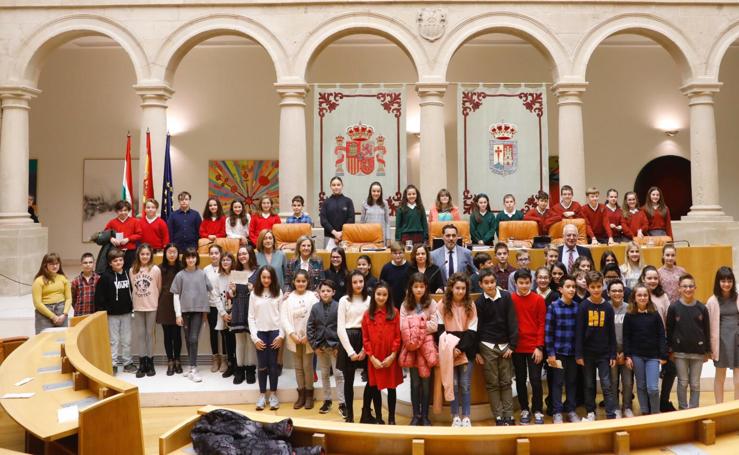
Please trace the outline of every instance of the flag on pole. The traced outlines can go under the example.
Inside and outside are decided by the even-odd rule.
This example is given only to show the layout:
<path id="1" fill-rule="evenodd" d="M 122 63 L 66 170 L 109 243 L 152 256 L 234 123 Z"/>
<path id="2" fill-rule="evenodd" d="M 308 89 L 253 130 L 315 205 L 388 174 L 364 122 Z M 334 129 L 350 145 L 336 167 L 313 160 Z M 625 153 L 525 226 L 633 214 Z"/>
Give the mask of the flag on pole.
<path id="1" fill-rule="evenodd" d="M 127 142 L 125 160 L 122 183 L 122 187 L 121 200 L 128 201 L 133 208 L 133 194 L 132 190 L 133 186 L 132 181 L 131 152 L 131 138 L 130 133 L 127 136 Z"/>
<path id="2" fill-rule="evenodd" d="M 163 182 L 161 212 L 161 218 L 166 221 L 171 213 L 173 213 L 173 186 L 170 156 L 170 134 L 168 133 L 166 138 L 166 142 L 164 158 L 164 167 Z"/>
<path id="3" fill-rule="evenodd" d="M 152 169 L 151 146 L 150 132 L 147 128 L 146 137 L 146 149 L 147 154 L 144 179 L 143 184 L 142 213 L 143 218 L 145 215 L 145 211 L 146 199 L 154 199 L 153 180 Z"/>

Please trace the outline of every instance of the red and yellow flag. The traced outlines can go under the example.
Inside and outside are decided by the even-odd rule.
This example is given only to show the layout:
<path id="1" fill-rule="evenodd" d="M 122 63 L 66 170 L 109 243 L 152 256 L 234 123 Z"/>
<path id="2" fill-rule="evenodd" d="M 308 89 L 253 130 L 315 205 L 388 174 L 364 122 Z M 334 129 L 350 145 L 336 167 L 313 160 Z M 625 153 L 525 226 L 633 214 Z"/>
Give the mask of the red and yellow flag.
<path id="1" fill-rule="evenodd" d="M 146 200 L 154 197 L 152 170 L 151 145 L 150 131 L 147 128 L 146 137 L 146 147 L 147 151 L 145 171 L 143 186 L 142 211 L 142 217 L 145 216 L 144 208 L 145 209 Z"/>

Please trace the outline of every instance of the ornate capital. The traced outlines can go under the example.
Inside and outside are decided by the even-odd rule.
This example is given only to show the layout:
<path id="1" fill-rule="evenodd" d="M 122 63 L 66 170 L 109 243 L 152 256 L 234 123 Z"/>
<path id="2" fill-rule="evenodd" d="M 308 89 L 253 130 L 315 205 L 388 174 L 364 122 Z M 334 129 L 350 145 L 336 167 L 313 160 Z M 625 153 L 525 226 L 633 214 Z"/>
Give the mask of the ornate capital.
<path id="1" fill-rule="evenodd" d="M 723 84 L 719 82 L 708 82 L 692 81 L 680 88 L 682 94 L 689 98 L 689 105 L 713 104 L 714 100 L 714 95 L 719 92 Z"/>
<path id="2" fill-rule="evenodd" d="M 443 98 L 446 92 L 448 84 L 445 82 L 436 83 L 422 82 L 416 83 L 416 92 L 421 99 L 419 104 L 420 106 L 431 105 L 438 105 L 443 106 Z"/>
<path id="3" fill-rule="evenodd" d="M 582 104 L 582 95 L 586 90 L 589 83 L 585 81 L 562 81 L 554 84 L 551 89 L 558 98 L 558 105 L 563 105 Z"/>
<path id="4" fill-rule="evenodd" d="M 174 95 L 174 90 L 165 83 L 152 82 L 154 83 L 147 83 L 137 84 L 132 87 L 141 98 L 142 100 L 141 107 L 158 107 L 167 108 L 167 101 Z"/>
<path id="5" fill-rule="evenodd" d="M 0 99 L 2 103 L 2 109 L 9 109 L 14 108 L 21 109 L 29 109 L 30 100 L 38 96 L 41 92 L 41 90 L 28 86 L 0 86 Z"/>
<path id="6" fill-rule="evenodd" d="M 309 86 L 303 82 L 291 83 L 279 82 L 273 84 L 277 92 L 281 99 L 280 104 L 282 106 L 305 106 L 305 97 L 309 90 Z"/>

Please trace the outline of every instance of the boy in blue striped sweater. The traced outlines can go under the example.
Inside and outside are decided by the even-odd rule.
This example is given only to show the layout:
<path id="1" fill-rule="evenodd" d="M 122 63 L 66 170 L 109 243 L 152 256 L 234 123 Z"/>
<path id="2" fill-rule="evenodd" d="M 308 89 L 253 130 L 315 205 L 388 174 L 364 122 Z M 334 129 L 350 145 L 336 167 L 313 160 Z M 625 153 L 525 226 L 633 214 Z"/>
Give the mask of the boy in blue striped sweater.
<path id="1" fill-rule="evenodd" d="M 573 300 L 576 293 L 576 283 L 574 278 L 570 276 L 564 276 L 560 281 L 559 290 L 561 297 L 550 305 L 547 311 L 545 337 L 546 351 L 548 356 L 547 361 L 553 375 L 551 396 L 553 411 L 553 423 L 563 423 L 563 412 L 567 412 L 569 421 L 574 423 L 580 420 L 575 410 L 576 383 L 577 369 L 575 358 L 575 351 L 577 316 L 578 309 Z M 562 404 L 562 390 L 564 384 L 566 392 L 566 401 Z"/>

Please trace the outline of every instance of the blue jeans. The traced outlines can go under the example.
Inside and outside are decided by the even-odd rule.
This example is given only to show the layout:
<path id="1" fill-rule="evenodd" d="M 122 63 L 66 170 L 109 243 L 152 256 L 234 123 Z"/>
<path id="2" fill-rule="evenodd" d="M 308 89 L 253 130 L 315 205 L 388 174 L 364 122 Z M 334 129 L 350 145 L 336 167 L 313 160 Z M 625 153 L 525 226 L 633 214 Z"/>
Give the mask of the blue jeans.
<path id="1" fill-rule="evenodd" d="M 556 358 L 562 362 L 562 369 L 558 368 L 550 368 L 549 371 L 552 376 L 552 391 L 550 392 L 552 408 L 554 414 L 565 412 L 567 413 L 575 411 L 576 405 L 577 366 L 574 356 L 567 356 L 557 355 Z M 566 399 L 564 405 L 562 401 L 562 392 L 563 384 L 566 392 Z"/>
<path id="2" fill-rule="evenodd" d="M 677 383 L 678 381 L 677 392 L 679 409 L 697 408 L 699 406 L 700 388 L 700 380 L 704 356 L 700 354 L 675 353 L 674 360 L 677 372 Z M 690 399 L 688 402 L 688 385 L 690 388 Z"/>
<path id="3" fill-rule="evenodd" d="M 636 356 L 632 356 L 636 384 L 637 386 L 637 396 L 642 415 L 652 414 L 656 414 L 660 412 L 660 399 L 659 386 L 660 364 L 659 359 L 648 358 Z"/>
<path id="4" fill-rule="evenodd" d="M 596 411 L 596 405 L 595 401 L 596 391 L 595 375 L 597 370 L 597 372 L 604 398 L 607 418 L 611 419 L 616 417 L 616 402 L 611 382 L 609 358 L 607 355 L 602 357 L 584 357 L 584 365 L 585 401 L 585 406 L 588 413 Z"/>
<path id="5" fill-rule="evenodd" d="M 468 362 L 468 363 L 454 367 L 454 400 L 452 400 L 450 404 L 452 416 L 459 416 L 459 402 L 461 399 L 462 411 L 461 416 L 470 416 L 471 388 L 471 378 L 473 367 L 472 361 Z"/>
<path id="6" fill-rule="evenodd" d="M 271 331 L 257 331 L 257 337 L 266 344 L 264 350 L 257 350 L 258 378 L 260 393 L 266 393 L 267 380 L 269 377 L 270 391 L 274 392 L 277 390 L 279 373 L 278 364 L 278 349 L 274 349 L 270 346 L 279 335 L 278 329 Z"/>

